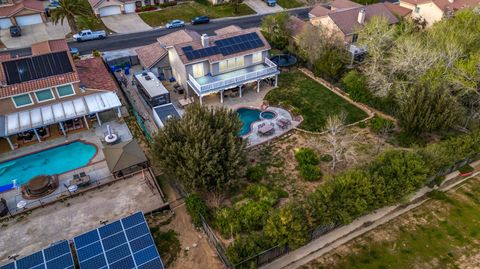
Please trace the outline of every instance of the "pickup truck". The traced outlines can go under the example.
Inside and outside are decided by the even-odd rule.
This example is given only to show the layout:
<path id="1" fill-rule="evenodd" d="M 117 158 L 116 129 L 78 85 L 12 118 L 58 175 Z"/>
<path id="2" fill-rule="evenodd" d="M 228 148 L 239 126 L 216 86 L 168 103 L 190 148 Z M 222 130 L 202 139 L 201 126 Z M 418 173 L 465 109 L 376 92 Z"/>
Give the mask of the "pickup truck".
<path id="1" fill-rule="evenodd" d="M 267 5 L 272 7 L 276 5 L 276 0 L 264 0 L 264 1 Z"/>
<path id="2" fill-rule="evenodd" d="M 95 31 L 87 30 L 83 30 L 78 33 L 72 36 L 78 42 L 86 41 L 91 40 L 102 39 L 106 38 L 106 32 L 102 30 L 103 31 Z"/>

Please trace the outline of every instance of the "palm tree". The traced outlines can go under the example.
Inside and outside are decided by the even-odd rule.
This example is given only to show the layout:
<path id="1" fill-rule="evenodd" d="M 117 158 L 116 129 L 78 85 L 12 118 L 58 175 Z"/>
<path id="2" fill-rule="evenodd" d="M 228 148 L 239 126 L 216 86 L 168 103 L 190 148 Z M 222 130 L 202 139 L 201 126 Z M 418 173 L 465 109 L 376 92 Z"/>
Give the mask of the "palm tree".
<path id="1" fill-rule="evenodd" d="M 76 33 L 78 31 L 77 26 L 75 20 L 76 16 L 81 16 L 88 17 L 93 15 L 89 5 L 87 1 L 83 0 L 59 0 L 59 6 L 55 9 L 51 10 L 51 13 L 50 13 L 53 24 L 58 24 L 59 22 L 63 25 L 65 19 L 66 19 L 71 29 L 72 33 Z"/>

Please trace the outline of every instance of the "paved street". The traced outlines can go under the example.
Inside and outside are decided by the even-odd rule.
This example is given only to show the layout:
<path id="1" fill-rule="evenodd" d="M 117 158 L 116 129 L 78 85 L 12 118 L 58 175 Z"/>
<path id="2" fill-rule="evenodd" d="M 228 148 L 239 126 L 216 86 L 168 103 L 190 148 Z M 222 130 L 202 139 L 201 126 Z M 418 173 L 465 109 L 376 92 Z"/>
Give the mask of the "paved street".
<path id="1" fill-rule="evenodd" d="M 71 42 L 68 44 L 72 47 L 78 48 L 81 54 L 89 54 L 95 49 L 102 51 L 106 51 L 117 50 L 141 46 L 153 43 L 160 36 L 176 31 L 176 29 L 156 29 L 154 30 L 127 34 L 115 35 L 111 36 L 104 40 L 98 40 L 81 43 Z M 260 26 L 261 20 L 266 15 L 257 15 L 253 16 L 249 16 L 235 19 L 220 19 L 204 25 L 198 25 L 194 26 L 188 25 L 186 28 L 202 33 L 213 34 L 214 30 L 222 28 L 231 25 L 237 25 L 243 28 L 257 27 Z M 292 14 L 298 16 L 303 19 L 307 19 L 310 8 L 304 8 L 288 11 Z"/>

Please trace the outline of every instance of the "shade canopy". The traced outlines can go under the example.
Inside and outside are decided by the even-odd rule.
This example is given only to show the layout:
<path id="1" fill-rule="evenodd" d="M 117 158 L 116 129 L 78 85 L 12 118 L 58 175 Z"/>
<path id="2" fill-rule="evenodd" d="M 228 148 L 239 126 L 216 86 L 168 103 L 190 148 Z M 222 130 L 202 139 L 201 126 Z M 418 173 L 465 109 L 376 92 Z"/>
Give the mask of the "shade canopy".
<path id="1" fill-rule="evenodd" d="M 148 161 L 143 151 L 136 140 L 132 140 L 113 145 L 108 145 L 103 148 L 104 153 L 108 168 L 113 173 L 129 168 L 136 165 L 144 163 Z"/>

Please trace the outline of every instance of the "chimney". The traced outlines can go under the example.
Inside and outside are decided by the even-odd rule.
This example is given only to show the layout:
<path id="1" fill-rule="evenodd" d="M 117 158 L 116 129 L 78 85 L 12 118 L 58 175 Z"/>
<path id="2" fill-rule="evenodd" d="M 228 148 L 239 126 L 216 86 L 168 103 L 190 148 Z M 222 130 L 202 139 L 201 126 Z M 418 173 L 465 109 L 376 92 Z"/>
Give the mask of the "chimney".
<path id="1" fill-rule="evenodd" d="M 454 3 L 454 0 L 448 0 L 449 3 Z"/>
<path id="2" fill-rule="evenodd" d="M 364 8 L 361 8 L 363 9 L 359 9 L 361 10 L 359 11 L 357 20 L 359 24 L 364 24 L 366 15 L 366 12 Z"/>
<path id="3" fill-rule="evenodd" d="M 202 46 L 205 48 L 209 46 L 209 38 L 207 34 L 202 34 L 201 39 Z"/>

